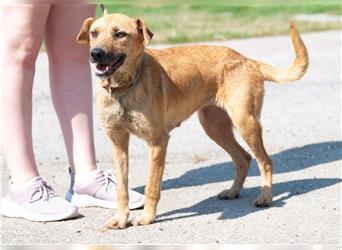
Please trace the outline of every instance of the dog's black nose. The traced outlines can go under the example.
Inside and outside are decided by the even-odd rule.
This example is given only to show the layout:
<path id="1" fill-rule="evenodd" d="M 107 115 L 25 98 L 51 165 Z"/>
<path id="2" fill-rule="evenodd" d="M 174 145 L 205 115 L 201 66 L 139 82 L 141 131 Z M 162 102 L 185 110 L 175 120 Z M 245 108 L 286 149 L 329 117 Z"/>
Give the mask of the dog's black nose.
<path id="1" fill-rule="evenodd" d="M 92 60 L 96 62 L 96 61 L 100 61 L 103 60 L 106 54 L 106 53 L 103 49 L 97 48 L 95 48 L 91 50 L 90 55 Z"/>

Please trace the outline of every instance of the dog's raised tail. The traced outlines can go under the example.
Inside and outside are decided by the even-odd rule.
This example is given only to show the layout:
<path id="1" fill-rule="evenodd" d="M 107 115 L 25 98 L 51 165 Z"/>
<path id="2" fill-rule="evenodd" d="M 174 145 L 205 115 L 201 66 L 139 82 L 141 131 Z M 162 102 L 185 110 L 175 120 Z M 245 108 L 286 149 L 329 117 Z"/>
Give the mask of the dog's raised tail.
<path id="1" fill-rule="evenodd" d="M 265 63 L 259 61 L 253 60 L 249 60 L 252 62 L 252 66 L 262 73 L 265 79 L 270 81 L 279 83 L 288 82 L 292 82 L 297 80 L 301 78 L 305 73 L 308 67 L 309 60 L 307 50 L 300 36 L 297 31 L 295 24 L 291 22 L 290 27 L 290 31 L 293 45 L 295 51 L 296 57 L 292 65 L 286 68 L 274 67 Z"/>

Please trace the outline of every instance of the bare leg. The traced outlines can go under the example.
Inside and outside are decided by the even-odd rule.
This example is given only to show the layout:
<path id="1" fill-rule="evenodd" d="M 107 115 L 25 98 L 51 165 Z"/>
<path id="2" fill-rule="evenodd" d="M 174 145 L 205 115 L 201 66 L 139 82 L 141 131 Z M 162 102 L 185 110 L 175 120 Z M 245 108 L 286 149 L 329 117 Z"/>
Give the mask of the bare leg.
<path id="1" fill-rule="evenodd" d="M 35 62 L 41 45 L 45 30 L 45 25 L 50 9 L 50 5 L 22 5 L 20 6 L 10 5 L 3 7 L 3 28 L 2 33 L 4 55 L 3 53 L 2 66 L 5 68 L 2 80 L 3 117 L 4 121 L 2 131 L 4 151 L 7 163 L 13 182 L 22 182 L 39 175 L 34 157 L 32 142 L 32 92 L 33 80 L 35 69 Z"/>
<path id="2" fill-rule="evenodd" d="M 88 49 L 77 44 L 75 40 L 80 27 L 85 18 L 93 16 L 95 12 L 95 5 L 53 5 L 48 19 L 45 39 L 50 65 L 50 80 L 52 99 L 61 125 L 69 160 L 70 166 L 75 167 L 78 173 L 87 172 L 96 169 L 96 162 L 93 136 L 92 91 L 91 74 L 88 59 Z"/>
<path id="3" fill-rule="evenodd" d="M 198 112 L 201 124 L 208 136 L 224 149 L 227 153 L 231 155 L 234 165 L 236 169 L 236 176 L 234 180 L 233 184 L 230 189 L 224 191 L 219 194 L 219 197 L 225 199 L 233 199 L 237 198 L 242 187 L 246 177 L 248 173 L 249 165 L 251 160 L 251 156 L 239 145 L 234 136 L 232 128 L 232 123 L 226 111 L 215 106 L 209 106 L 204 108 Z"/>

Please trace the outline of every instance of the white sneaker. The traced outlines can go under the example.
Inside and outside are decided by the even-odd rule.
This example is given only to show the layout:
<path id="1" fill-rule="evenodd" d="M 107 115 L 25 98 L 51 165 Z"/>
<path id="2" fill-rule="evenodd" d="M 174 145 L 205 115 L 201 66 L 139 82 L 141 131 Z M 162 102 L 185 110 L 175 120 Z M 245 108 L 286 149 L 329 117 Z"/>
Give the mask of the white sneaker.
<path id="1" fill-rule="evenodd" d="M 69 191 L 66 195 L 66 200 L 70 201 L 74 205 L 78 207 L 90 207 L 94 206 L 112 209 L 117 209 L 117 201 L 116 194 L 117 196 L 116 188 L 117 188 L 113 172 L 108 170 L 105 171 L 98 169 L 90 172 L 87 180 L 82 183 L 79 182 L 76 175 L 75 185 L 73 185 L 73 189 Z M 142 207 L 144 204 L 144 196 L 141 194 L 132 190 L 129 190 L 129 209 L 134 209 Z"/>
<path id="2" fill-rule="evenodd" d="M 78 216 L 77 208 L 61 197 L 57 195 L 54 191 L 46 182 L 42 177 L 35 177 L 23 184 L 23 188 L 19 188 L 10 182 L 9 191 L 6 196 L 2 198 L 0 212 L 3 216 L 12 217 L 24 218 L 31 221 L 55 221 L 62 220 Z"/>

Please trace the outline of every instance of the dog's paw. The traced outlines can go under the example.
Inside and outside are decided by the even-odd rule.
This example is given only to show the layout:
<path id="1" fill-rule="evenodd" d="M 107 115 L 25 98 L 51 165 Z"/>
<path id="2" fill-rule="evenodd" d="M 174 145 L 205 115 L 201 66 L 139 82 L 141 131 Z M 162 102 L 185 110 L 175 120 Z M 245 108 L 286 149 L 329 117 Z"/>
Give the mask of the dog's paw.
<path id="1" fill-rule="evenodd" d="M 219 198 L 222 199 L 226 199 L 230 200 L 235 199 L 239 197 L 239 194 L 240 190 L 232 189 L 227 189 L 229 190 L 224 190 L 220 193 L 218 195 Z"/>
<path id="2" fill-rule="evenodd" d="M 127 227 L 128 223 L 128 217 L 126 216 L 114 216 L 113 218 L 104 225 L 102 230 L 105 231 L 112 229 L 118 230 L 119 229 L 125 229 Z"/>
<path id="3" fill-rule="evenodd" d="M 261 194 L 255 201 L 254 204 L 256 207 L 268 207 L 272 205 L 272 195 Z"/>
<path id="4" fill-rule="evenodd" d="M 150 224 L 154 221 L 155 217 L 155 215 L 144 213 L 141 214 L 137 217 L 134 219 L 133 224 L 135 226 L 142 225 L 146 225 Z"/>

